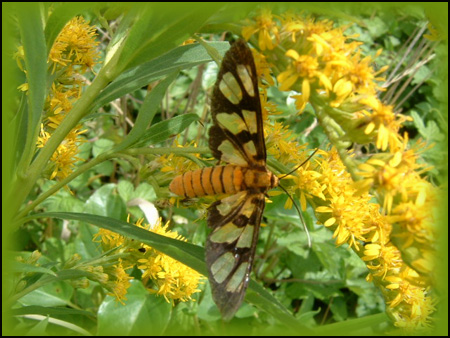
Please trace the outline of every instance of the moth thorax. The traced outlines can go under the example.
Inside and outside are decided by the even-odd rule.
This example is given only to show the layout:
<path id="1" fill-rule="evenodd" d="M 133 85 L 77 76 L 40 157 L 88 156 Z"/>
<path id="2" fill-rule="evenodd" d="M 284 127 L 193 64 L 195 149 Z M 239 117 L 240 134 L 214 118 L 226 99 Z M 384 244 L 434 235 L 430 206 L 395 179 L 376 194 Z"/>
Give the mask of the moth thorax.
<path id="1" fill-rule="evenodd" d="M 265 168 L 263 169 L 248 169 L 245 173 L 245 177 L 244 181 L 247 189 L 255 189 L 260 191 L 265 192 L 277 186 L 278 184 L 278 178 L 271 172 Z"/>

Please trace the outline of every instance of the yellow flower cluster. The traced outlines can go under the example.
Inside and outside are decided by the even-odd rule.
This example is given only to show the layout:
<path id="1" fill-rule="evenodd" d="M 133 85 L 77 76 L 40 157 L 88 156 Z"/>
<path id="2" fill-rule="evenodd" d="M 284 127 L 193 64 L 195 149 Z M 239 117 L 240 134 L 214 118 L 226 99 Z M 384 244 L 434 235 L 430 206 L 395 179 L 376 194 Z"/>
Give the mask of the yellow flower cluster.
<path id="1" fill-rule="evenodd" d="M 272 18 L 272 14 L 269 10 L 263 9 L 260 15 L 255 18 L 255 23 L 245 26 L 242 31 L 242 36 L 247 40 L 253 35 L 257 33 L 258 35 L 258 45 L 260 50 L 263 51 L 267 49 L 272 51 L 277 42 L 273 40 L 278 40 L 279 35 L 278 28 L 276 24 Z"/>
<path id="2" fill-rule="evenodd" d="M 93 67 L 97 62 L 99 55 L 95 47 L 100 43 L 95 40 L 97 33 L 95 32 L 96 28 L 86 23 L 83 17 L 75 17 L 67 23 L 55 41 L 49 53 L 49 59 L 53 64 L 53 72 L 63 69 L 66 74 L 71 75 L 74 70 L 74 66 L 81 66 L 82 70 L 78 73 L 85 73 L 88 67 L 91 71 Z"/>
<path id="3" fill-rule="evenodd" d="M 75 162 L 83 160 L 76 155 L 80 153 L 79 144 L 84 141 L 78 136 L 82 134 L 86 131 L 81 131 L 77 128 L 71 130 L 62 143 L 58 147 L 50 159 L 53 164 L 52 167 L 52 171 L 49 177 L 51 179 L 55 178 L 62 179 L 69 176 L 72 172 Z M 42 123 L 41 126 L 41 132 L 37 142 L 37 147 L 40 148 L 44 147 L 46 143 L 51 136 L 49 132 L 45 131 Z"/>
<path id="4" fill-rule="evenodd" d="M 91 69 L 97 63 L 98 55 L 96 48 L 99 43 L 95 39 L 96 35 L 94 27 L 88 25 L 82 17 L 76 17 L 69 21 L 57 37 L 49 53 L 49 61 L 52 65 L 52 72 L 57 75 L 54 79 L 45 106 L 46 116 L 41 125 L 41 132 L 37 142 L 37 147 L 43 148 L 51 135 L 71 110 L 74 103 L 81 95 L 82 88 L 85 84 L 81 79 L 80 75 Z M 79 136 L 86 131 L 81 131 L 81 126 L 76 126 L 66 137 L 51 157 L 51 171 L 50 178 L 63 179 L 72 173 L 75 163 L 81 159 L 76 156 L 80 152 L 79 145 L 84 140 Z"/>
<path id="5" fill-rule="evenodd" d="M 172 302 L 176 300 L 184 302 L 191 300 L 196 301 L 190 297 L 201 290 L 197 288 L 203 277 L 203 276 L 191 268 L 164 254 L 146 245 L 142 247 L 146 249 L 145 258 L 137 260 L 141 264 L 137 267 L 144 270 L 142 278 L 153 280 L 155 284 L 156 290 L 152 288 L 148 288 L 149 292 L 164 296 L 167 302 Z M 175 232 L 168 230 L 168 223 L 162 227 L 161 218 L 154 227 L 150 231 L 166 237 L 172 238 L 183 241 L 187 241 L 184 237 Z M 136 225 L 143 227 L 139 221 Z"/>
<path id="6" fill-rule="evenodd" d="M 381 289 L 389 307 L 386 312 L 392 316 L 397 326 L 417 329 L 430 326 L 430 315 L 435 311 L 433 298 L 429 292 L 429 280 L 410 267 L 405 261 L 404 256 L 397 246 L 393 242 L 396 222 L 392 222 L 392 217 L 383 215 L 378 204 L 371 202 L 372 196 L 367 193 L 358 193 L 357 188 L 334 149 L 320 159 L 320 177 L 318 181 L 327 187 L 324 191 L 325 201 L 321 199 L 314 199 L 322 205 L 315 208 L 319 220 L 326 226 L 334 229 L 334 236 L 337 245 L 349 244 L 366 264 L 370 272 L 367 277 L 367 281 L 372 281 Z M 400 235 L 405 236 L 413 235 L 403 230 Z M 363 244 L 365 249 L 360 250 Z M 410 245 L 414 244 L 411 240 Z"/>
<path id="7" fill-rule="evenodd" d="M 294 163 L 298 163 L 302 160 L 306 159 L 305 155 L 306 145 L 301 145 L 293 139 L 292 132 L 289 127 L 278 122 L 270 124 L 266 121 L 265 128 L 265 136 L 267 151 L 267 153 L 275 157 L 279 161 L 284 164 Z"/>
<path id="8" fill-rule="evenodd" d="M 130 280 L 134 278 L 130 276 L 125 272 L 128 267 L 123 267 L 123 260 L 119 258 L 118 263 L 114 265 L 108 275 L 111 277 L 108 282 L 108 286 L 107 288 L 111 290 L 108 295 L 112 296 L 123 305 L 125 304 L 123 300 L 127 300 L 126 296 L 128 288 L 130 287 Z"/>
<path id="9" fill-rule="evenodd" d="M 378 154 L 359 166 L 359 176 L 364 179 L 355 183 L 358 187 L 358 193 L 369 190 L 374 191 L 377 198 L 383 202 L 383 209 L 390 224 L 394 225 L 391 237 L 392 242 L 396 245 L 401 252 L 403 260 L 425 279 L 429 278 L 435 266 L 435 246 L 438 236 L 436 225 L 439 217 L 435 215 L 438 202 L 439 191 L 420 175 L 429 168 L 417 163 L 419 151 L 415 149 L 405 149 L 394 154 L 382 153 Z M 419 148 L 424 144 L 418 143 Z"/>
<path id="10" fill-rule="evenodd" d="M 242 30 L 243 38 L 251 41 L 263 51 L 267 64 L 272 65 L 272 70 L 278 81 L 281 91 L 294 90 L 299 93 L 291 96 L 296 100 L 296 106 L 299 112 L 303 111 L 308 103 L 325 114 L 317 115 L 323 124 L 324 115 L 337 123 L 336 128 L 346 133 L 346 138 L 353 142 L 364 143 L 370 142 L 373 138 L 377 138 L 376 144 L 379 149 L 386 150 L 388 143 L 392 146 L 402 144 L 398 131 L 402 122 L 409 118 L 392 112 L 392 107 L 383 105 L 377 97 L 377 92 L 384 89 L 376 83 L 384 79 L 378 76 L 388 68 L 384 67 L 377 71 L 372 68 L 373 57 L 361 55 L 360 42 L 350 40 L 357 36 L 344 36 L 345 27 L 333 27 L 333 22 L 327 20 L 317 21 L 290 13 L 275 17 L 269 10 L 262 10 L 259 16 L 249 22 Z M 375 57 L 381 54 L 380 49 Z"/>
<path id="11" fill-rule="evenodd" d="M 126 298 L 125 296 L 130 285 L 129 280 L 132 279 L 125 271 L 135 266 L 143 271 L 142 280 L 148 284 L 148 291 L 164 297 L 169 302 L 180 301 L 185 302 L 191 300 L 194 293 L 201 292 L 198 288 L 203 276 L 187 266 L 147 245 L 138 243 L 123 236 L 105 229 L 100 229 L 98 233 L 94 236 L 94 240 L 100 242 L 104 251 L 109 252 L 113 255 L 119 252 L 128 254 L 123 258 L 119 259 L 118 264 L 114 265 L 113 269 L 105 270 L 108 274 L 109 278 L 105 281 L 104 286 L 110 291 L 109 295 L 113 296 L 122 303 Z M 148 224 L 143 224 L 143 219 L 139 219 L 135 225 L 139 227 L 164 236 L 182 241 L 187 241 L 181 235 L 168 229 L 168 223 L 163 226 L 160 218 L 152 227 Z"/>
<path id="12" fill-rule="evenodd" d="M 171 173 L 175 176 L 182 174 L 187 171 L 199 169 L 199 165 L 195 162 L 185 157 L 182 157 L 171 153 L 168 155 L 163 155 L 158 158 L 157 161 L 162 166 L 160 170 L 164 173 Z M 178 139 L 176 138 L 173 143 L 173 147 L 179 148 L 190 147 L 197 147 L 195 141 L 192 141 L 183 146 L 184 145 L 180 145 Z M 195 158 L 200 158 L 199 154 L 195 154 Z"/>
<path id="13" fill-rule="evenodd" d="M 267 10 L 262 10 L 256 18 L 249 20 L 242 30 L 243 37 L 264 52 L 265 62 L 276 77 L 281 90 L 294 90 L 299 93 L 292 96 L 296 101 L 296 108 L 302 113 L 307 104 L 311 104 L 319 122 L 334 147 L 330 152 L 323 152 L 310 164 L 306 164 L 290 177 L 296 184 L 288 188 L 291 192 L 300 191 L 301 206 L 305 210 L 307 201 L 315 207 L 317 218 L 327 227 L 333 229 L 337 245 L 348 244 L 367 265 L 370 272 L 367 279 L 374 282 L 382 291 L 389 306 L 387 311 L 399 327 L 417 328 L 429 326 L 434 304 L 430 291 L 430 277 L 433 267 L 434 247 L 437 235 L 433 226 L 436 221 L 434 214 L 437 192 L 421 175 L 430 168 L 418 164 L 419 151 L 408 147 L 408 136 L 398 134 L 402 124 L 411 118 L 393 112 L 393 108 L 381 102 L 376 93 L 382 89 L 377 82 L 383 80 L 377 75 L 385 70 L 386 66 L 377 71 L 372 68 L 372 57 L 361 55 L 360 42 L 350 40 L 356 37 L 345 37 L 343 27 L 334 27 L 331 21 L 317 21 L 290 13 L 276 16 Z M 290 139 L 290 131 L 276 122 L 272 127 L 266 124 L 268 152 L 284 164 L 304 157 L 304 151 Z M 364 162 L 346 149 L 350 143 L 371 144 L 380 152 Z M 419 143 L 420 151 L 427 148 Z M 380 202 L 374 204 L 374 198 Z"/>

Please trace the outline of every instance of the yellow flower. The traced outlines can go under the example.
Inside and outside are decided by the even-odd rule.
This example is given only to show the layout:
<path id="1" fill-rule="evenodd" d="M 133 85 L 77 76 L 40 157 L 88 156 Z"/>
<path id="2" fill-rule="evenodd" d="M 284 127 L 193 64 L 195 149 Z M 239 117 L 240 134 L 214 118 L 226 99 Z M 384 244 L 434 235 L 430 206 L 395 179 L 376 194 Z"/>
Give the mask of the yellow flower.
<path id="1" fill-rule="evenodd" d="M 339 107 L 341 104 L 343 102 L 353 93 L 354 89 L 353 83 L 350 81 L 344 78 L 342 78 L 337 81 L 334 85 L 332 90 L 336 97 L 335 98 L 330 104 L 333 107 Z"/>
<path id="2" fill-rule="evenodd" d="M 73 104 L 80 96 L 80 91 L 81 90 L 77 89 L 78 85 L 72 86 L 60 85 L 62 84 L 56 85 L 53 82 L 51 90 L 47 98 L 47 106 L 46 108 L 49 122 L 48 126 L 54 129 L 56 129 L 65 117 L 67 113 L 71 111 Z"/>
<path id="3" fill-rule="evenodd" d="M 383 208 L 389 212 L 391 210 L 394 197 L 399 193 L 402 188 L 401 182 L 403 178 L 403 172 L 396 168 L 389 166 L 384 160 L 372 158 L 365 163 L 358 166 L 360 170 L 359 176 L 364 177 L 363 181 L 359 181 L 354 184 L 355 188 L 358 187 L 358 192 L 359 194 L 371 187 L 375 187 L 379 191 L 383 193 L 384 199 Z"/>
<path id="4" fill-rule="evenodd" d="M 305 154 L 306 146 L 300 144 L 293 139 L 291 130 L 286 126 L 280 123 L 276 122 L 273 125 L 268 123 L 264 124 L 264 130 L 266 138 L 266 147 L 269 154 L 274 156 L 277 160 L 286 165 L 290 165 L 293 163 L 298 163 L 306 158 Z"/>
<path id="5" fill-rule="evenodd" d="M 427 291 L 423 287 L 412 284 L 407 279 L 412 270 L 406 267 L 400 274 L 399 276 L 389 276 L 385 279 L 390 283 L 385 287 L 392 292 L 391 296 L 392 300 L 389 303 L 389 312 L 395 316 L 402 316 L 406 318 L 406 321 L 402 320 L 395 324 L 398 326 L 417 329 L 418 328 L 430 326 L 430 314 L 435 311 L 434 303 L 433 299 L 429 296 Z"/>
<path id="6" fill-rule="evenodd" d="M 431 22 L 430 21 L 427 25 L 427 26 L 429 33 L 423 35 L 425 38 L 431 41 L 438 41 L 442 40 L 442 37 L 438 30 L 433 26 Z"/>
<path id="7" fill-rule="evenodd" d="M 369 280 L 373 277 L 379 277 L 383 280 L 389 271 L 395 271 L 401 267 L 403 263 L 401 258 L 401 254 L 399 250 L 394 246 L 390 244 L 367 244 L 370 246 L 364 252 L 363 260 L 367 262 L 367 267 L 371 270 Z"/>
<path id="8" fill-rule="evenodd" d="M 180 175 L 188 171 L 195 170 L 199 168 L 198 164 L 184 157 L 178 156 L 172 153 L 168 155 L 164 155 L 160 156 L 157 160 L 161 167 L 161 172 L 165 173 L 168 172 L 173 173 L 173 177 L 174 176 Z M 191 141 L 191 142 L 185 145 L 180 145 L 177 138 L 175 138 L 173 144 L 174 147 L 182 148 L 187 147 L 197 147 L 195 141 Z M 194 155 L 198 158 L 200 158 L 199 154 Z"/>
<path id="9" fill-rule="evenodd" d="M 117 248 L 123 245 L 125 241 L 125 237 L 117 233 L 100 227 L 98 233 L 94 234 L 93 239 L 93 241 L 101 244 L 103 250 L 106 251 L 110 250 L 114 248 Z"/>
<path id="10" fill-rule="evenodd" d="M 174 304 L 174 300 L 185 302 L 190 300 L 195 301 L 192 297 L 193 294 L 201 291 L 198 287 L 204 277 L 196 271 L 172 258 L 146 245 L 142 247 L 146 249 L 145 257 L 138 260 L 139 264 L 138 268 L 143 270 L 142 280 L 152 280 L 154 283 L 154 287 L 148 286 L 149 292 L 163 296 L 167 301 Z M 161 218 L 159 221 L 148 230 L 153 232 L 168 237 L 183 241 L 187 240 L 176 232 L 168 230 L 169 223 L 162 227 Z M 135 224 L 145 229 L 148 225 L 142 226 L 142 219 Z"/>
<path id="11" fill-rule="evenodd" d="M 183 46 L 191 44 L 196 43 L 196 40 L 192 38 L 190 38 L 186 40 L 181 44 Z"/>
<path id="12" fill-rule="evenodd" d="M 320 183 L 321 175 L 317 168 L 312 168 L 311 162 L 307 162 L 295 172 L 296 176 L 291 175 L 291 178 L 294 182 L 294 186 L 290 188 L 298 189 L 300 192 L 300 199 L 302 210 L 306 210 L 307 205 L 306 204 L 307 199 L 311 200 L 315 198 L 319 198 L 325 201 L 325 196 L 323 193 L 325 186 Z M 300 164 L 304 161 L 299 161 Z M 289 203 L 290 199 L 287 200 Z"/>
<path id="13" fill-rule="evenodd" d="M 75 17 L 67 23 L 56 39 L 49 53 L 49 59 L 54 63 L 53 71 L 61 67 L 65 67 L 69 65 L 81 65 L 83 73 L 87 68 L 92 69 L 97 62 L 99 55 L 96 49 L 99 43 L 95 38 L 96 36 L 95 27 L 89 26 L 82 17 Z"/>
<path id="14" fill-rule="evenodd" d="M 25 71 L 25 54 L 23 46 L 18 46 L 17 48 L 17 52 L 14 53 L 14 58 L 16 61 L 18 67 L 21 71 Z"/>
<path id="15" fill-rule="evenodd" d="M 344 193 L 327 199 L 329 203 L 329 207 L 324 207 L 324 206 L 316 208 L 316 212 L 323 213 L 331 213 L 330 217 L 323 224 L 328 227 L 336 226 L 333 236 L 336 240 L 336 245 L 339 246 L 346 243 L 358 250 L 359 250 L 360 245 L 359 241 L 364 241 L 366 237 L 364 236 L 374 229 L 367 225 L 365 209 L 367 209 L 367 202 L 368 201 L 356 198 L 351 194 Z"/>
<path id="16" fill-rule="evenodd" d="M 256 51 L 256 50 L 252 49 L 252 51 L 255 63 L 258 79 L 259 83 L 259 87 L 273 86 L 274 84 L 274 80 L 271 73 L 271 66 L 268 64 L 267 59 L 263 54 Z M 263 80 L 268 83 L 267 84 L 267 85 L 262 81 Z"/>
<path id="17" fill-rule="evenodd" d="M 288 90 L 297 83 L 297 79 L 302 79 L 302 95 L 304 95 L 303 100 L 306 101 L 309 99 L 309 94 L 312 81 L 313 82 L 317 79 L 322 86 L 327 90 L 331 89 L 331 84 L 327 77 L 321 72 L 320 72 L 318 60 L 314 57 L 309 55 L 301 55 L 296 51 L 291 49 L 286 52 L 286 56 L 293 59 L 289 67 L 286 71 L 280 73 L 277 78 L 280 84 L 280 90 Z"/>
<path id="18" fill-rule="evenodd" d="M 130 280 L 134 278 L 130 276 L 126 273 L 122 263 L 124 262 L 120 258 L 118 264 L 114 265 L 113 268 L 114 269 L 110 276 L 114 276 L 109 280 L 108 284 L 111 290 L 108 294 L 116 298 L 116 301 L 119 301 L 123 306 L 125 300 L 127 300 L 126 296 L 128 288 L 130 287 Z"/>
<path id="19" fill-rule="evenodd" d="M 51 179 L 55 178 L 61 180 L 69 176 L 73 171 L 76 162 L 83 160 L 77 156 L 80 152 L 79 145 L 85 141 L 78 136 L 86 132 L 84 130 L 72 129 L 53 154 L 50 160 L 51 160 L 53 167 L 52 173 L 49 178 Z M 40 148 L 44 147 L 51 135 L 49 132 L 45 131 L 43 125 L 41 125 L 41 132 L 37 142 L 37 147 Z"/>
<path id="20" fill-rule="evenodd" d="M 29 87 L 28 83 L 25 83 L 21 85 L 16 89 L 19 89 L 20 91 L 27 92 L 29 88 Z"/>
<path id="21" fill-rule="evenodd" d="M 376 145 L 378 149 L 385 150 L 389 147 L 394 150 L 400 148 L 403 144 L 402 139 L 398 132 L 403 122 L 412 120 L 411 118 L 400 114 L 394 114 L 391 106 L 382 104 L 378 99 L 372 96 L 373 97 L 362 98 L 359 102 L 369 107 L 373 111 L 370 113 L 366 112 L 367 115 L 365 119 L 368 121 L 365 131 L 366 134 L 370 134 L 375 128 L 377 131 L 377 138 Z"/>
<path id="22" fill-rule="evenodd" d="M 365 261 L 374 260 L 378 258 L 380 256 L 381 252 L 381 246 L 378 244 L 366 244 L 364 248 L 364 256 L 361 258 Z"/>
<path id="23" fill-rule="evenodd" d="M 143 270 L 142 279 L 145 283 L 151 284 L 147 286 L 148 291 L 164 297 L 169 302 L 174 303 L 175 300 L 186 302 L 192 300 L 192 295 L 201 291 L 198 287 L 202 282 L 203 276 L 187 266 L 147 245 L 139 243 L 116 233 L 101 228 L 98 233 L 94 236 L 94 241 L 101 243 L 103 250 L 107 252 L 127 254 L 124 258 L 119 260 L 118 264 L 114 265 L 112 269 L 108 268 L 102 275 L 107 276 L 103 282 L 108 290 L 111 290 L 109 294 L 113 296 L 122 303 L 125 298 L 126 292 L 130 285 L 129 280 L 133 278 L 127 274 L 125 270 L 132 268 L 134 265 Z M 155 224 L 151 225 L 147 224 L 143 224 L 143 219 L 138 220 L 135 225 L 139 227 L 158 234 L 164 236 L 182 241 L 187 240 L 176 232 L 168 230 L 169 223 L 163 226 L 160 217 Z"/>
<path id="24" fill-rule="evenodd" d="M 262 9 L 260 15 L 258 15 L 255 19 L 256 22 L 252 25 L 246 26 L 242 29 L 242 35 L 244 39 L 248 41 L 252 35 L 258 33 L 258 41 L 259 49 L 263 51 L 267 49 L 269 50 L 273 50 L 279 38 L 277 23 L 273 21 L 273 16 L 269 9 Z"/>

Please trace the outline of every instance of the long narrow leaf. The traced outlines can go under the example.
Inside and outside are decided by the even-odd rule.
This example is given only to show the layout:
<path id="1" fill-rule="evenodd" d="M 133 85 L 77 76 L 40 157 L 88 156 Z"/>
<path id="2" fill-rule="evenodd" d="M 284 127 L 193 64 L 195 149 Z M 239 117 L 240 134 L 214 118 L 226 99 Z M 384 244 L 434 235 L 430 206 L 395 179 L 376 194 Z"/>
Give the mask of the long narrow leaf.
<path id="1" fill-rule="evenodd" d="M 114 149 L 115 152 L 120 151 L 127 148 L 137 141 L 137 140 L 141 139 L 147 128 L 150 124 L 154 117 L 160 105 L 166 91 L 168 87 L 173 81 L 178 73 L 176 72 L 170 76 L 156 86 L 146 97 L 140 109 L 134 125 L 132 129 L 123 142 L 117 145 Z"/>
<path id="2" fill-rule="evenodd" d="M 293 332 L 298 335 L 303 335 L 310 334 L 311 330 L 300 324 L 297 320 L 286 308 L 286 307 L 275 298 L 265 289 L 260 285 L 253 280 L 251 280 L 246 295 L 245 299 L 259 308 L 264 310 L 269 313 L 275 318 L 276 318 L 281 322 L 287 325 Z"/>
<path id="3" fill-rule="evenodd" d="M 120 55 L 120 61 L 124 64 L 126 69 L 138 66 L 174 48 L 188 38 L 200 28 L 215 10 L 218 6 L 214 4 L 203 3 L 202 6 L 194 6 L 189 3 L 164 4 L 152 3 L 149 5 L 143 6 L 141 10 L 142 15 L 139 18 L 132 26 Z"/>
<path id="4" fill-rule="evenodd" d="M 166 140 L 170 137 L 179 134 L 184 130 L 192 123 L 200 119 L 196 114 L 184 114 L 170 119 L 159 122 L 151 126 L 140 139 L 138 143 L 134 147 L 142 147 L 150 145 L 159 143 Z"/>
<path id="5" fill-rule="evenodd" d="M 142 242 L 160 251 L 206 275 L 206 267 L 204 261 L 204 249 L 198 246 L 156 234 L 125 222 L 113 218 L 89 214 L 65 212 L 57 212 L 53 213 L 45 213 L 28 216 L 27 219 L 48 217 L 75 220 L 84 222 L 98 226 Z"/>
<path id="6" fill-rule="evenodd" d="M 12 309 L 12 314 L 16 316 L 23 315 L 34 314 L 38 314 L 46 316 L 65 315 L 80 315 L 90 317 L 94 317 L 92 312 L 79 309 L 59 307 L 47 307 L 34 305 L 32 306 L 26 306 L 14 309 Z"/>
<path id="7" fill-rule="evenodd" d="M 201 45 L 195 44 L 180 46 L 150 61 L 128 70 L 120 75 L 110 84 L 105 88 L 95 101 L 92 106 L 91 110 L 96 110 L 111 101 L 134 91 L 175 71 L 190 68 L 208 62 L 212 61 L 212 59 Z M 229 42 L 216 42 L 209 44 L 216 49 L 223 55 L 229 47 Z"/>
<path id="8" fill-rule="evenodd" d="M 29 220 L 37 218 L 49 217 L 76 220 L 92 224 L 109 230 L 142 242 L 194 269 L 200 273 L 206 276 L 207 272 L 206 265 L 204 261 L 204 248 L 185 242 L 159 235 L 130 224 L 119 220 L 107 217 L 89 214 L 65 212 L 56 212 L 54 213 L 42 213 L 29 216 L 24 220 Z M 262 309 L 270 313 L 281 322 L 296 332 L 307 332 L 281 303 L 255 282 L 251 281 L 246 298 L 248 300 Z"/>
<path id="9" fill-rule="evenodd" d="M 43 26 L 40 14 L 39 3 L 33 3 L 28 6 L 18 9 L 18 21 L 20 30 L 21 40 L 24 50 L 27 80 L 28 84 L 28 100 L 27 137 L 25 150 L 25 154 L 33 148 L 31 144 L 35 143 L 35 139 L 44 106 L 46 91 L 47 69 L 47 57 Z"/>

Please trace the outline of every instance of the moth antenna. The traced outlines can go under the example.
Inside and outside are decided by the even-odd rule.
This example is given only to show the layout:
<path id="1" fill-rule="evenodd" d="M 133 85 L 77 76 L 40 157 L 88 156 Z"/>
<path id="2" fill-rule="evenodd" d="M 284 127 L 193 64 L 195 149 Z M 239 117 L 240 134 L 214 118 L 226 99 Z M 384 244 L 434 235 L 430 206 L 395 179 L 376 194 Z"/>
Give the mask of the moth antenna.
<path id="1" fill-rule="evenodd" d="M 279 185 L 278 185 L 288 196 L 291 200 L 297 211 L 301 220 L 304 229 L 307 236 L 308 242 L 308 247 L 311 248 L 312 246 L 312 242 L 309 231 L 307 228 L 306 223 L 304 220 L 303 216 L 298 206 L 293 198 L 281 184 Z M 286 177 L 294 172 L 304 165 L 307 162 L 315 155 L 320 148 L 321 147 L 319 147 L 315 149 L 313 153 L 308 156 L 309 157 L 293 170 L 286 174 L 277 178 L 280 180 Z"/>
<path id="2" fill-rule="evenodd" d="M 298 213 L 300 218 L 303 225 L 304 230 L 307 236 L 308 242 L 308 248 L 311 249 L 312 245 L 312 243 L 309 231 L 307 227 L 302 214 L 298 206 L 295 201 L 292 197 L 283 186 L 279 185 L 278 185 L 288 196 L 290 198 Z"/>
<path id="3" fill-rule="evenodd" d="M 312 154 L 304 161 L 298 166 L 293 170 L 288 173 L 283 175 L 284 176 L 278 177 L 280 180 L 296 171 L 312 158 L 317 152 L 320 148 L 316 148 Z"/>

